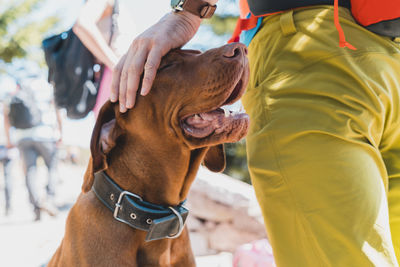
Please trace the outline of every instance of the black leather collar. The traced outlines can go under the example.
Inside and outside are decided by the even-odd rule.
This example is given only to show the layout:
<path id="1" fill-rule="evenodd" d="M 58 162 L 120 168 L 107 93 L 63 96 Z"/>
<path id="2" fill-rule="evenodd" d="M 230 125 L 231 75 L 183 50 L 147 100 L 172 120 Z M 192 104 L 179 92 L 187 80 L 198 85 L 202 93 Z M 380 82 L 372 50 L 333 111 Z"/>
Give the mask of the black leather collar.
<path id="1" fill-rule="evenodd" d="M 102 171 L 95 174 L 95 180 L 92 188 L 95 194 L 104 205 L 112 211 L 115 219 L 128 225 L 136 229 L 147 231 L 146 241 L 156 240 L 166 238 L 174 238 L 179 236 L 182 231 L 189 212 L 183 205 L 183 202 L 177 206 L 163 206 L 150 203 L 141 199 L 141 197 L 120 188 L 105 172 Z"/>

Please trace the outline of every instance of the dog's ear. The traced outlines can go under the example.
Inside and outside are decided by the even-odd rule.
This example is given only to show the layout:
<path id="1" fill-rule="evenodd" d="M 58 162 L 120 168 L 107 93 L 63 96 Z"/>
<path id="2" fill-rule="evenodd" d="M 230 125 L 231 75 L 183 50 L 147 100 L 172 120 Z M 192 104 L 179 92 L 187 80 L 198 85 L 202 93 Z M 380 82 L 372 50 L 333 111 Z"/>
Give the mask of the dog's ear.
<path id="1" fill-rule="evenodd" d="M 91 188 L 93 184 L 94 178 L 94 174 L 99 171 L 107 169 L 108 166 L 107 161 L 107 155 L 112 149 L 116 145 L 116 141 L 122 132 L 120 128 L 116 122 L 114 106 L 109 100 L 103 106 L 100 111 L 95 125 L 92 134 L 90 146 L 91 153 L 91 157 L 86 171 L 84 177 L 84 181 L 82 187 L 82 192 L 88 192 Z"/>
<path id="2" fill-rule="evenodd" d="M 223 143 L 218 145 L 210 147 L 205 156 L 204 161 L 204 165 L 210 170 L 214 172 L 221 172 L 225 169 L 226 163 L 225 153 L 224 151 L 224 147 Z"/>

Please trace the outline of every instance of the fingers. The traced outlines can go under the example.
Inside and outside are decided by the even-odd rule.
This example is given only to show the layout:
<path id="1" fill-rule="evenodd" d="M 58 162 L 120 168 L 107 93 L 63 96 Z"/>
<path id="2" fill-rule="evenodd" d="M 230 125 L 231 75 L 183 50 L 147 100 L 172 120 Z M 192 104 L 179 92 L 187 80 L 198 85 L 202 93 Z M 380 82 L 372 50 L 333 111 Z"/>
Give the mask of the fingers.
<path id="1" fill-rule="evenodd" d="M 142 95 L 144 96 L 148 94 L 152 86 L 154 80 L 157 73 L 157 70 L 160 64 L 162 56 L 162 52 L 158 49 L 151 49 L 149 53 L 146 63 L 144 67 L 144 75 L 142 83 L 141 94 Z"/>
<path id="2" fill-rule="evenodd" d="M 144 75 L 142 85 L 141 94 L 144 95 L 148 94 L 154 80 L 163 55 L 159 49 L 147 45 L 140 49 L 131 48 L 129 51 L 118 64 L 115 69 L 112 84 L 111 101 L 115 101 L 119 98 L 120 112 L 125 112 L 129 109 L 134 107 L 136 101 L 136 97 L 140 81 L 140 77 L 144 70 Z"/>
<path id="3" fill-rule="evenodd" d="M 119 100 L 120 112 L 124 113 L 125 112 L 127 111 L 126 106 L 126 95 L 127 81 L 128 73 L 125 67 L 124 67 L 120 75 L 119 94 Z"/>
<path id="4" fill-rule="evenodd" d="M 142 49 L 135 54 L 134 59 L 130 65 L 127 70 L 128 72 L 127 82 L 126 99 L 126 108 L 133 108 L 135 104 L 136 100 L 136 97 L 140 81 L 140 77 L 142 74 L 146 59 L 148 55 L 148 50 L 146 49 Z"/>
<path id="5" fill-rule="evenodd" d="M 111 89 L 110 96 L 110 100 L 111 102 L 115 102 L 118 100 L 119 96 L 119 90 L 120 78 L 123 67 L 125 63 L 126 55 L 126 53 L 120 60 L 116 66 L 113 71 Z"/>
<path id="6" fill-rule="evenodd" d="M 138 51 L 137 46 L 132 46 L 124 57 L 123 65 L 119 66 L 120 71 L 116 72 L 117 77 L 115 81 L 116 90 L 118 91 L 118 95 L 120 110 L 123 113 L 127 111 L 127 108 L 132 108 L 136 101 L 136 94 L 141 74 L 142 74 L 145 60 L 146 60 L 147 52 L 142 49 Z"/>

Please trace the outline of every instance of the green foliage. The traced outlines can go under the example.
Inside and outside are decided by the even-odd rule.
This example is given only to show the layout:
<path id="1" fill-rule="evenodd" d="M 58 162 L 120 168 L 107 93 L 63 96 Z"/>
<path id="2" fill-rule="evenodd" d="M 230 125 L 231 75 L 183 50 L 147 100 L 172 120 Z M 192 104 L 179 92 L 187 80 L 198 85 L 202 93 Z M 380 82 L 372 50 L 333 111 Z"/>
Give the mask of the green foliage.
<path id="1" fill-rule="evenodd" d="M 34 59 L 37 61 L 43 60 L 42 57 L 38 58 L 34 53 L 29 53 L 29 50 L 34 47 L 39 47 L 43 38 L 44 33 L 46 32 L 58 22 L 58 18 L 52 16 L 44 18 L 32 18 L 32 12 L 36 11 L 40 8 L 40 4 L 44 2 L 44 0 L 28 0 L 4 1 L 0 0 L 2 7 L 0 11 L 0 61 L 7 63 L 11 63 L 16 58 L 23 58 Z"/>
<path id="2" fill-rule="evenodd" d="M 235 28 L 238 17 L 236 16 L 219 16 L 215 14 L 211 19 L 205 20 L 204 19 L 203 24 L 210 25 L 213 31 L 216 35 L 220 35 L 229 34 L 233 33 L 234 28 Z"/>
<path id="3" fill-rule="evenodd" d="M 248 183 L 251 183 L 247 165 L 246 148 L 246 144 L 244 139 L 236 143 L 229 143 L 225 144 L 225 148 L 227 164 L 226 170 L 223 172 L 226 174 L 233 177 Z"/>

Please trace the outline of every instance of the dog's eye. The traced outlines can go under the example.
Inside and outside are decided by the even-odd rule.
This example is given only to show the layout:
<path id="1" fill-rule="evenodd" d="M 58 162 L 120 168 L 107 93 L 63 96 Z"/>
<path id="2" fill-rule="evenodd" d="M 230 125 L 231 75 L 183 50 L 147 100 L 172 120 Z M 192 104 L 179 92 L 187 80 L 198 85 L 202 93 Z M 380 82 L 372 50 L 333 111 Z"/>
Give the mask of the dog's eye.
<path id="1" fill-rule="evenodd" d="M 168 63 L 160 66 L 158 70 L 159 71 L 161 71 L 173 66 L 175 63 L 176 62 L 170 62 L 172 63 Z"/>

